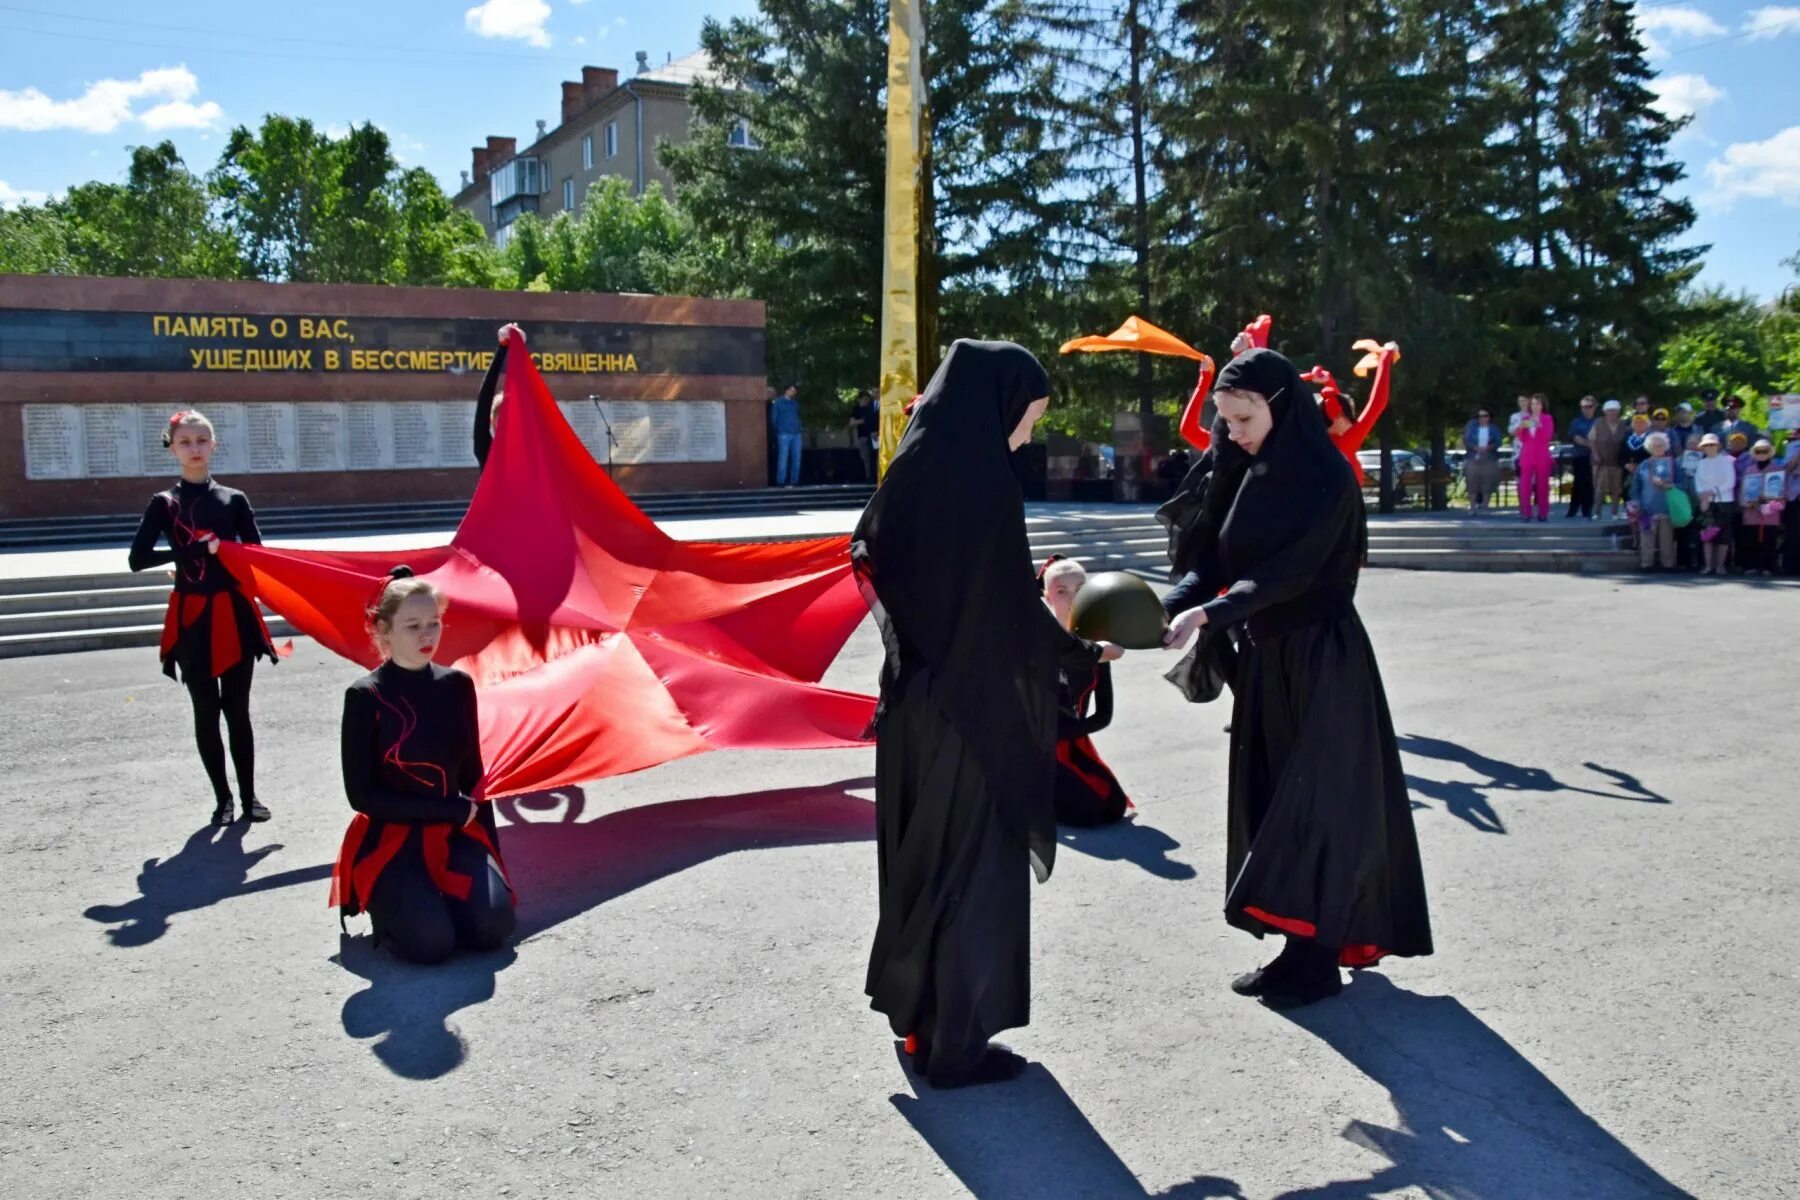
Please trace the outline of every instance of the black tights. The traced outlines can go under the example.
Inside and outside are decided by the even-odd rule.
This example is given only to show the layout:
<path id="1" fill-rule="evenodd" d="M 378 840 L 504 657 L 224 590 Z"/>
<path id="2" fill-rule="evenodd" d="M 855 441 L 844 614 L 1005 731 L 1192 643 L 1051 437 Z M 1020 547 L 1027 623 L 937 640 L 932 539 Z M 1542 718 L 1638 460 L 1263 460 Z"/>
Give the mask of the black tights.
<path id="1" fill-rule="evenodd" d="M 230 802 L 232 795 L 225 769 L 225 748 L 218 723 L 222 714 L 229 732 L 231 756 L 241 795 L 246 802 L 255 798 L 254 775 L 254 737 L 250 719 L 249 702 L 255 659 L 247 657 L 216 678 L 185 675 L 184 679 L 194 710 L 195 736 L 200 756 L 218 802 Z"/>
<path id="2" fill-rule="evenodd" d="M 415 840 L 388 864 L 376 881 L 366 905 L 378 944 L 387 946 L 395 956 L 411 962 L 428 965 L 444 962 L 458 946 L 478 951 L 495 950 L 511 936 L 516 921 L 508 887 L 483 846 L 470 837 L 452 835 L 449 861 L 450 869 L 473 879 L 469 896 L 464 901 L 445 895 L 431 878 Z"/>

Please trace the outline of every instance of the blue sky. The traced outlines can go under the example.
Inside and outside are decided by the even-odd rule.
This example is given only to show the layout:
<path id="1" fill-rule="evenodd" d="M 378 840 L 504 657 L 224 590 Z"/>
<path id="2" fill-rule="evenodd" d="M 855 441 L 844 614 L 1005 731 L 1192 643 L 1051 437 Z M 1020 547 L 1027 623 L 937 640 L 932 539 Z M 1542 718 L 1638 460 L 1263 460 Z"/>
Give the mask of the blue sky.
<path id="1" fill-rule="evenodd" d="M 316 0 L 301 6 L 222 0 L 166 0 L 156 6 L 105 0 L 0 0 L 0 205 L 39 198 L 85 180 L 121 178 L 131 145 L 170 137 L 196 171 L 213 165 L 225 130 L 274 110 L 307 117 L 330 128 L 370 119 L 388 131 L 403 162 L 426 166 L 453 190 L 470 148 L 490 133 L 531 139 L 535 119 L 557 120 L 560 80 L 576 77 L 583 63 L 630 70 L 640 49 L 656 63 L 694 50 L 703 18 L 753 12 L 755 0 L 483 0 Z M 1639 11 L 1666 108 L 1696 117 L 1674 146 L 1690 173 L 1683 189 L 1698 205 L 1695 243 L 1712 243 L 1703 279 L 1770 298 L 1797 280 L 1781 259 L 1800 251 L 1800 2 L 1790 5 L 1640 0 Z"/>

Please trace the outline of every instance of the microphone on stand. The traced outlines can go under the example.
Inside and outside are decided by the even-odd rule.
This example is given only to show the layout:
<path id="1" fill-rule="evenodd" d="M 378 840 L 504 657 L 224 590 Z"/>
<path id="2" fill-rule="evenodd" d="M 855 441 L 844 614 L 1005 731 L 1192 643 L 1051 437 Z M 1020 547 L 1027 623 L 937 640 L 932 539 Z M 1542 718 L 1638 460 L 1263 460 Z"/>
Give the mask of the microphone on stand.
<path id="1" fill-rule="evenodd" d="M 613 447 L 617 443 L 604 409 L 597 395 L 591 394 L 588 398 L 593 404 L 605 430 L 607 441 L 606 469 L 610 478 L 613 474 Z"/>

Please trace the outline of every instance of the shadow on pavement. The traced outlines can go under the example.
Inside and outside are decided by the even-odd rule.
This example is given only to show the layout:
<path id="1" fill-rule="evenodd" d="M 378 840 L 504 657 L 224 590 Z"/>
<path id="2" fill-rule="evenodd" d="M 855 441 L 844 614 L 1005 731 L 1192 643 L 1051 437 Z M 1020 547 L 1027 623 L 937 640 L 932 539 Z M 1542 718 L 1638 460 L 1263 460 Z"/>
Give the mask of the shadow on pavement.
<path id="1" fill-rule="evenodd" d="M 1397 1195 L 1410 1189 L 1443 1200 L 1513 1200 L 1522 1196 L 1611 1200 L 1691 1196 L 1664 1178 L 1576 1105 L 1547 1077 L 1455 998 L 1418 995 L 1398 987 L 1378 973 L 1358 971 L 1340 999 L 1282 1015 L 1331 1046 L 1362 1073 L 1388 1091 L 1397 1114 L 1398 1129 L 1352 1120 L 1342 1132 L 1345 1138 L 1388 1159 L 1391 1164 L 1368 1177 L 1287 1192 L 1279 1200 L 1348 1200 Z"/>
<path id="2" fill-rule="evenodd" d="M 868 840 L 874 835 L 873 804 L 850 793 L 850 789 L 873 787 L 873 779 L 849 779 L 834 784 L 668 802 L 627 809 L 582 822 L 587 797 L 579 787 L 494 801 L 507 823 L 499 837 L 508 872 L 520 889 L 516 943 L 641 886 L 738 850 Z M 459 1067 L 468 1048 L 449 1020 L 455 1012 L 493 998 L 497 974 L 517 959 L 512 945 L 488 954 L 458 954 L 446 963 L 425 967 L 404 963 L 374 948 L 370 936 L 344 936 L 335 961 L 370 984 L 345 1002 L 342 1015 L 345 1032 L 357 1039 L 374 1039 L 373 1052 L 394 1074 L 413 1079 L 435 1079 Z M 554 821 L 528 815 L 560 809 Z"/>
<path id="3" fill-rule="evenodd" d="M 872 840 L 875 831 L 874 804 L 850 791 L 874 787 L 872 777 L 822 785 L 665 802 L 608 813 L 592 821 L 577 822 L 586 802 L 579 787 L 495 802 L 508 824 L 501 832 L 501 846 L 509 873 L 519 887 L 518 936 L 521 940 L 645 885 L 734 851 Z M 566 800 L 560 820 L 533 820 L 527 813 L 557 803 L 557 796 Z"/>
<path id="4" fill-rule="evenodd" d="M 1140 814 L 1136 819 L 1116 822 L 1107 826 L 1077 828 L 1064 826 L 1059 829 L 1059 841 L 1062 846 L 1100 860 L 1129 862 L 1160 878 L 1179 881 L 1196 877 L 1195 867 L 1169 858 L 1170 852 L 1180 848 L 1181 843 L 1166 832 L 1146 824 Z"/>
<path id="5" fill-rule="evenodd" d="M 199 910 L 229 899 L 301 883 L 324 881 L 330 877 L 331 864 L 300 868 L 250 881 L 249 874 L 263 859 L 283 848 L 278 843 L 247 850 L 243 843 L 250 824 L 241 821 L 222 828 L 206 825 L 190 835 L 180 851 L 169 859 L 147 859 L 136 880 L 140 895 L 121 905 L 92 905 L 83 914 L 91 920 L 117 926 L 106 931 L 111 944 L 125 949 L 152 943 L 168 931 L 171 916 Z"/>
<path id="6" fill-rule="evenodd" d="M 344 1031 L 356 1039 L 375 1039 L 370 1049 L 394 1073 L 408 1079 L 435 1079 L 458 1067 L 467 1056 L 467 1045 L 449 1023 L 453 1013 L 493 998 L 496 974 L 514 961 L 517 953 L 509 946 L 485 954 L 460 954 L 437 966 L 411 965 L 375 948 L 371 936 L 342 934 L 335 962 L 369 982 L 369 986 L 347 998 L 341 1011 Z"/>
<path id="7" fill-rule="evenodd" d="M 1586 795 L 1607 799 L 1664 805 L 1673 803 L 1625 771 L 1586 761 L 1583 766 L 1612 785 L 1611 789 L 1566 784 L 1545 768 L 1522 766 L 1496 759 L 1444 739 L 1410 734 L 1397 738 L 1402 754 L 1456 764 L 1482 777 L 1474 782 L 1433 780 L 1409 773 L 1406 777 L 1411 792 L 1443 803 L 1447 812 L 1483 832 L 1504 834 L 1507 830 L 1488 793 L 1499 792 Z M 1415 800 L 1414 807 L 1426 807 Z"/>
<path id="8" fill-rule="evenodd" d="M 1078 1197 L 1111 1200 L 1243 1200 L 1244 1193 L 1232 1180 L 1210 1176 L 1198 1177 L 1161 1192 L 1149 1193 L 1079 1109 L 1050 1071 L 1035 1062 L 1017 1082 L 940 1092 L 908 1073 L 917 1095 L 892 1095 L 889 1100 L 977 1200 L 1073 1200 Z"/>

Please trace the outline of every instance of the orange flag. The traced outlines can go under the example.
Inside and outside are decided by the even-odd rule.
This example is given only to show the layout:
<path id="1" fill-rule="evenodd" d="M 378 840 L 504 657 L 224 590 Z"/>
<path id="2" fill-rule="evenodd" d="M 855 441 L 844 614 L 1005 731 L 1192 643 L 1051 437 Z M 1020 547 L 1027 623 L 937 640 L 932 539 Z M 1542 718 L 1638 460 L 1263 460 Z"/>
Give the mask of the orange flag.
<path id="1" fill-rule="evenodd" d="M 1173 335 L 1136 316 L 1132 315 L 1111 335 L 1078 337 L 1063 344 L 1060 353 L 1121 351 L 1139 352 L 1181 357 L 1196 361 L 1207 361 L 1207 356 Z"/>
<path id="2" fill-rule="evenodd" d="M 1353 368 L 1354 373 L 1358 378 L 1365 377 L 1380 366 L 1383 356 L 1391 354 L 1393 362 L 1401 359 L 1400 349 L 1395 342 L 1379 343 L 1372 339 L 1361 339 L 1353 343 L 1352 349 L 1364 351 L 1365 355 Z"/>

